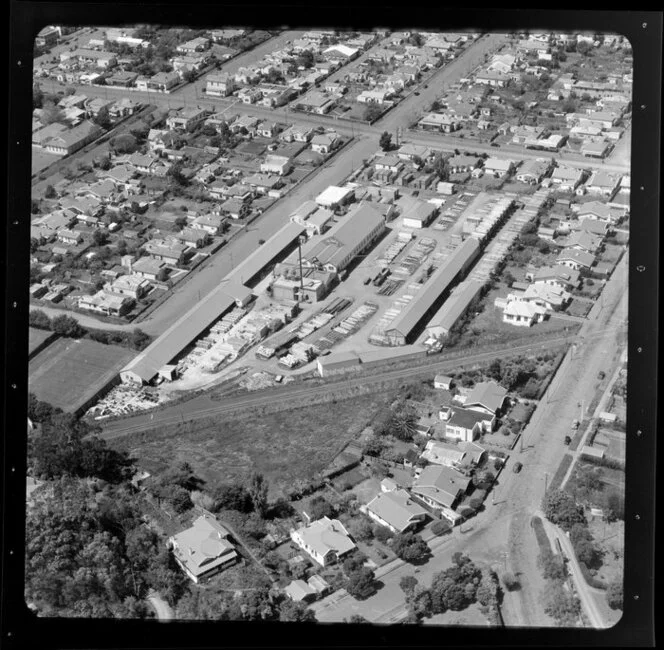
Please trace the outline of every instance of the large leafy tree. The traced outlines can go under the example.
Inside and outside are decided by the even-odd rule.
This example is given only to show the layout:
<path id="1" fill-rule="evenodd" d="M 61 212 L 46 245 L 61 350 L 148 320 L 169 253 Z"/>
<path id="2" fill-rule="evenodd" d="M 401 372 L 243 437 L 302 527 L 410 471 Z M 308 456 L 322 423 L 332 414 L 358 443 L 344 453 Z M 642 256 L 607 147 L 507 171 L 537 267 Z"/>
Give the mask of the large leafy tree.
<path id="1" fill-rule="evenodd" d="M 570 530 L 575 523 L 585 523 L 585 516 L 582 508 L 569 493 L 561 490 L 549 490 L 545 495 L 542 504 L 542 508 L 545 515 L 552 523 L 559 525 L 562 529 L 566 531 Z"/>
<path id="2" fill-rule="evenodd" d="M 63 478 L 36 491 L 27 510 L 26 525 L 26 599 L 35 605 L 40 612 L 47 616 L 60 616 L 113 617 L 122 612 L 122 605 L 128 597 L 138 595 L 124 551 L 122 540 L 104 528 L 99 520 L 96 489 L 91 483 L 68 478 Z"/>
<path id="3" fill-rule="evenodd" d="M 394 537 L 392 545 L 392 549 L 399 558 L 405 561 L 415 563 L 421 563 L 429 556 L 431 552 L 428 546 L 422 537 L 411 532 L 399 534 Z"/>

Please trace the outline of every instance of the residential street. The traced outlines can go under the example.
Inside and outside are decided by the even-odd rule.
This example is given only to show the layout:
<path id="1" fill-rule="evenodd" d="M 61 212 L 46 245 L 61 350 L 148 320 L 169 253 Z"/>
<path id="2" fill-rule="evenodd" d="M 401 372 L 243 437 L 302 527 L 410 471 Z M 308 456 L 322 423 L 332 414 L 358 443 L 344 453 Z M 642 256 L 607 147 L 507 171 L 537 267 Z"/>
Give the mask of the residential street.
<path id="1" fill-rule="evenodd" d="M 447 567 L 454 552 L 461 551 L 474 558 L 513 572 L 520 581 L 521 589 L 505 594 L 503 613 L 506 626 L 553 626 L 553 621 L 542 611 L 541 590 L 544 585 L 536 561 L 538 553 L 537 541 L 530 525 L 532 516 L 538 514 L 548 480 L 553 476 L 566 450 L 563 441 L 571 422 L 578 414 L 579 399 L 592 399 L 599 370 L 611 371 L 620 361 L 621 352 L 613 328 L 627 321 L 627 256 L 625 256 L 604 289 L 604 309 L 596 310 L 592 321 L 585 323 L 582 330 L 586 342 L 574 353 L 569 353 L 523 433 L 524 443 L 523 452 L 516 448 L 498 479 L 494 505 L 487 499 L 485 510 L 469 521 L 472 531 L 462 534 L 457 530 L 433 549 L 433 558 L 415 574 L 413 567 L 404 564 L 379 578 L 385 584 L 378 593 L 365 601 L 358 601 L 347 595 L 331 607 L 327 598 L 314 606 L 320 621 L 339 621 L 355 612 L 374 622 L 393 622 L 404 617 L 403 596 L 398 586 L 400 576 L 413 574 L 425 585 L 430 584 L 430 575 Z M 591 601 L 581 600 L 593 625 L 601 628 L 604 624 Z M 517 475 L 511 470 L 517 460 L 523 463 L 523 469 Z M 590 335 L 594 332 L 604 332 L 603 336 L 595 338 Z"/>

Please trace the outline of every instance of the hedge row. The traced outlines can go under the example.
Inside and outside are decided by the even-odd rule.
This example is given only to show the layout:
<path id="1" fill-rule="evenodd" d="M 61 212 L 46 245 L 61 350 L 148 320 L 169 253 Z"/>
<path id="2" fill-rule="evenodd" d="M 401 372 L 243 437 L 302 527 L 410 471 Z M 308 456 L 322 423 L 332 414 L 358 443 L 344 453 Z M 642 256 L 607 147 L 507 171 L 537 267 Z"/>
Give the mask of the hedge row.
<path id="1" fill-rule="evenodd" d="M 532 517 L 531 524 L 536 536 L 540 551 L 544 553 L 552 551 L 551 544 L 546 532 L 541 518 L 537 517 Z"/>

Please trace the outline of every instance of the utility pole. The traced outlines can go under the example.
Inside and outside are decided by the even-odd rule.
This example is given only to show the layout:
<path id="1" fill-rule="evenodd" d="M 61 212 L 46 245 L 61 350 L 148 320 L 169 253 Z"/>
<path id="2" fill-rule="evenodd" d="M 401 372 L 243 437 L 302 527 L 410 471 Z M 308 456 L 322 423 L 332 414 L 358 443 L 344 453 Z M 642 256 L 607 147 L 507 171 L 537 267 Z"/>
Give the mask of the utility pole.
<path id="1" fill-rule="evenodd" d="M 545 473 L 544 477 L 545 481 L 545 495 L 548 489 L 548 473 Z"/>
<path id="2" fill-rule="evenodd" d="M 301 247 L 302 243 L 304 243 L 305 239 L 303 235 L 298 236 L 298 251 L 299 265 L 300 287 L 300 299 L 302 300 L 304 295 L 303 278 L 302 266 Z"/>

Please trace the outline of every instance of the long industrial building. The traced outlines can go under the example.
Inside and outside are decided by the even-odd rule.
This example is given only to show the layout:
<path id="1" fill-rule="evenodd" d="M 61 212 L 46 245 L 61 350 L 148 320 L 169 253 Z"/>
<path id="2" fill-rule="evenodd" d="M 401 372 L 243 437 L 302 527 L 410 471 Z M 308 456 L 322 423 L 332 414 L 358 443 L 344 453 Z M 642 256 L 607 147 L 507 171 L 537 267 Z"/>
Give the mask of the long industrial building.
<path id="1" fill-rule="evenodd" d="M 251 289 L 246 285 L 252 283 L 270 264 L 286 255 L 305 229 L 298 224 L 289 222 L 223 279 L 218 286 L 174 323 L 150 345 L 121 370 L 120 375 L 123 382 L 144 384 L 149 383 L 165 365 L 180 354 L 209 327 L 235 305 L 245 305 L 251 298 Z"/>
<path id="2" fill-rule="evenodd" d="M 474 280 L 465 280 L 458 285 L 451 293 L 448 299 L 444 302 L 442 306 L 431 319 L 427 328 L 427 333 L 433 337 L 447 336 L 452 328 L 458 320 L 465 312 L 472 301 L 480 292 L 483 286 L 481 282 Z"/>
<path id="3" fill-rule="evenodd" d="M 313 241 L 304 246 L 302 250 L 302 261 L 304 266 L 322 268 L 331 272 L 339 273 L 351 264 L 355 257 L 374 243 L 386 229 L 385 220 L 381 212 L 369 202 L 361 202 L 344 217 L 343 221 L 330 230 L 321 241 Z"/>
<path id="4" fill-rule="evenodd" d="M 446 259 L 444 264 L 435 271 L 423 287 L 413 299 L 385 330 L 389 345 L 405 345 L 413 341 L 416 337 L 426 316 L 432 312 L 446 296 L 453 283 L 463 275 L 477 258 L 480 252 L 480 243 L 475 237 L 469 237 Z"/>

